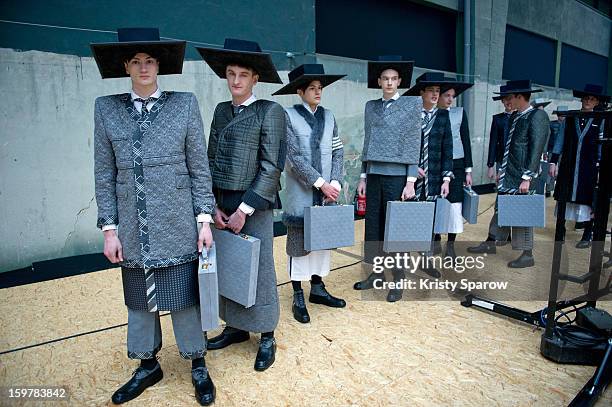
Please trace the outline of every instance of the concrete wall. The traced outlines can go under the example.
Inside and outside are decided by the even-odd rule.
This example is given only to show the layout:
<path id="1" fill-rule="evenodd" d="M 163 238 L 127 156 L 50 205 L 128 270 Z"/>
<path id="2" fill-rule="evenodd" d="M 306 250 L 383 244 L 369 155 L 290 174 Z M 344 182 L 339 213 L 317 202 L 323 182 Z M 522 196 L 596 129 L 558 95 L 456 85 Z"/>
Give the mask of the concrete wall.
<path id="1" fill-rule="evenodd" d="M 95 227 L 96 217 L 93 178 L 93 103 L 97 96 L 128 91 L 130 87 L 129 79 L 101 80 L 94 59 L 35 51 L 21 52 L 0 48 L 0 87 L 4 96 L 0 101 L 0 115 L 3 125 L 0 130 L 0 218 L 3 222 L 0 231 L 0 272 L 28 266 L 31 262 L 80 254 L 102 251 L 102 233 Z M 325 64 L 328 72 L 348 73 L 347 78 L 329 88 L 324 97 L 324 106 L 334 111 L 346 149 L 343 201 L 351 202 L 358 176 L 363 135 L 363 108 L 366 101 L 381 96 L 379 91 L 367 89 L 365 83 L 366 61 L 320 55 L 319 60 Z M 194 92 L 198 98 L 207 133 L 216 103 L 229 99 L 226 84 L 215 76 L 205 63 L 198 61 L 186 61 L 183 75 L 160 77 L 160 86 L 164 89 Z M 470 116 L 475 164 L 476 183 L 482 181 L 482 166 L 477 157 L 485 157 L 491 115 L 501 111 L 501 105 L 489 98 L 499 83 L 477 80 L 473 93 L 476 108 Z M 279 87 L 260 83 L 256 89 L 257 96 L 266 98 Z M 549 90 L 544 95 L 560 100 L 572 100 L 568 91 Z M 286 106 L 299 102 L 297 96 L 281 96 L 271 98 Z M 416 68 L 414 78 L 423 72 L 423 68 Z M 286 81 L 287 70 L 280 75 Z"/>

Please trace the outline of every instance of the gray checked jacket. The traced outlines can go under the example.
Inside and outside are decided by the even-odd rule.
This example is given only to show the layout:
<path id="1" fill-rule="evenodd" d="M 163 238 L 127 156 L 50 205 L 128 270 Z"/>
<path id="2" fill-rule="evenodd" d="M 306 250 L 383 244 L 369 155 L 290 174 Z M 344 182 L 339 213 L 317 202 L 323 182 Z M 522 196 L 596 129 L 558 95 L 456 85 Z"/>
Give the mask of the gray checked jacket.
<path id="1" fill-rule="evenodd" d="M 98 210 L 98 227 L 110 224 L 117 224 L 119 238 L 122 244 L 125 263 L 131 266 L 143 266 L 143 251 L 151 264 L 169 265 L 191 260 L 197 253 L 197 229 L 196 216 L 201 213 L 212 214 L 215 205 L 201 117 L 196 97 L 191 93 L 167 92 L 167 96 L 157 115 L 142 135 L 141 143 L 135 143 L 135 136 L 140 131 L 137 123 L 126 107 L 131 102 L 129 93 L 98 97 L 95 103 L 94 158 L 95 187 Z M 135 181 L 136 155 L 141 156 L 144 182 Z M 148 230 L 148 252 L 141 247 L 142 228 L 144 224 Z M 145 220 L 137 206 L 137 199 L 146 198 Z M 144 185 L 143 190 L 138 190 L 138 185 Z"/>

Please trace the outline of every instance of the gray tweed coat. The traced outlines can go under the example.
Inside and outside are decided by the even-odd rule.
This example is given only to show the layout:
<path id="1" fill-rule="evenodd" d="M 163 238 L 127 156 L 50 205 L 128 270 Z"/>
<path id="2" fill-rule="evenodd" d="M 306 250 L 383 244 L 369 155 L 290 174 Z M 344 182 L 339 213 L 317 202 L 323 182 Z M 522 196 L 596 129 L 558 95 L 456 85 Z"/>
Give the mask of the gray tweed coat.
<path id="1" fill-rule="evenodd" d="M 117 224 L 119 238 L 123 246 L 124 266 L 156 268 L 184 263 L 197 258 L 197 229 L 196 216 L 201 213 L 213 214 L 214 200 L 201 116 L 196 98 L 192 93 L 166 92 L 152 108 L 151 120 L 140 123 L 134 118 L 140 115 L 131 105 L 130 94 L 122 94 L 99 97 L 95 103 L 94 161 L 96 199 L 98 208 L 98 227 L 110 224 Z M 143 232 L 147 235 L 148 245 L 142 245 Z M 137 175 L 137 167 L 142 167 L 142 176 Z M 142 201 L 146 202 L 146 211 L 142 211 Z"/>

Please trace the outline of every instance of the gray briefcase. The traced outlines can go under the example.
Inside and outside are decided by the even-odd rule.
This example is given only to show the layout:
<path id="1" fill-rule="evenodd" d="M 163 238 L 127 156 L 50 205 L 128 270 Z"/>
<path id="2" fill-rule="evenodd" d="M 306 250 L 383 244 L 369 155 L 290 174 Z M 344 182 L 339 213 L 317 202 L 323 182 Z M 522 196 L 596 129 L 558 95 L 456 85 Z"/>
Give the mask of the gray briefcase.
<path id="1" fill-rule="evenodd" d="M 214 242 L 210 249 L 203 248 L 202 252 L 199 257 L 198 276 L 202 331 L 208 331 L 213 330 L 219 327 L 219 297 L 216 252 L 216 248 Z"/>
<path id="2" fill-rule="evenodd" d="M 479 201 L 479 195 L 470 187 L 464 187 L 464 195 L 462 205 L 462 215 L 466 221 L 470 224 L 476 224 L 477 222 Z"/>
<path id="3" fill-rule="evenodd" d="M 354 245 L 354 207 L 351 205 L 331 205 L 306 207 L 304 211 L 304 250 L 308 251 L 332 249 Z"/>
<path id="4" fill-rule="evenodd" d="M 431 243 L 434 219 L 435 203 L 427 201 L 389 201 L 387 205 L 383 251 L 391 252 L 428 251 L 431 247 Z"/>
<path id="5" fill-rule="evenodd" d="M 255 304 L 260 250 L 260 240 L 256 238 L 243 234 L 237 235 L 230 231 L 212 228 L 213 238 L 215 242 L 217 254 L 217 271 L 219 287 L 219 294 L 224 297 L 240 304 L 247 308 Z"/>
<path id="6" fill-rule="evenodd" d="M 446 199 L 441 197 L 437 197 L 435 201 L 436 205 L 435 209 L 434 224 L 434 233 L 438 234 L 441 233 L 448 233 L 450 220 L 451 207 L 451 203 Z"/>
<path id="7" fill-rule="evenodd" d="M 515 194 L 517 195 L 508 194 L 508 195 L 498 195 L 498 226 L 504 226 L 527 227 L 536 227 L 541 228 L 545 227 L 546 216 L 545 211 L 545 199 L 544 195 L 538 194 Z"/>

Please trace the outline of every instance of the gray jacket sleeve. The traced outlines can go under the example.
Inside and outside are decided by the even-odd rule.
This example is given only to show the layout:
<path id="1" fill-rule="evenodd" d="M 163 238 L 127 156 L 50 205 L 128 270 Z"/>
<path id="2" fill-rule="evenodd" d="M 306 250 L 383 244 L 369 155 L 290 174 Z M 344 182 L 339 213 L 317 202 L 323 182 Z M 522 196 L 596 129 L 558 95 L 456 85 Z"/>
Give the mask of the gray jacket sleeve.
<path id="1" fill-rule="evenodd" d="M 537 177 L 540 167 L 541 156 L 544 150 L 546 142 L 549 136 L 550 128 L 548 116 L 543 110 L 538 110 L 533 113 L 533 117 L 530 123 L 527 150 L 524 165 L 522 171 L 523 175 L 528 176 L 532 178 Z"/>
<path id="2" fill-rule="evenodd" d="M 293 129 L 292 124 L 287 113 L 285 113 L 287 125 L 287 162 L 297 176 L 300 183 L 307 187 L 313 187 L 313 185 L 321 175 L 307 160 L 299 149 L 297 138 Z"/>
<path id="3" fill-rule="evenodd" d="M 212 190 L 212 181 L 206 148 L 203 125 L 198 103 L 195 95 L 192 95 L 190 103 L 190 110 L 185 149 L 186 161 L 191 180 L 191 187 L 194 215 L 205 214 L 213 214 L 213 210 L 215 206 L 215 202 Z"/>
<path id="4" fill-rule="evenodd" d="M 111 142 L 106 133 L 100 105 L 100 99 L 96 99 L 95 103 L 94 120 L 94 163 L 95 193 L 98 211 L 97 226 L 99 228 L 108 225 L 118 224 L 119 220 L 117 211 L 116 190 L 116 180 L 117 170 L 115 162 L 115 157 Z"/>
<path id="5" fill-rule="evenodd" d="M 342 183 L 343 173 L 343 160 L 344 150 L 342 141 L 338 135 L 338 131 L 337 124 L 334 118 L 334 126 L 332 140 L 332 155 L 331 180 L 336 180 Z"/>
<path id="6" fill-rule="evenodd" d="M 284 168 L 287 150 L 286 143 L 286 122 L 284 109 L 277 103 L 271 103 L 266 112 L 261 127 L 261 131 L 258 155 L 259 159 L 259 169 L 254 180 L 242 196 L 242 201 L 256 209 L 264 207 L 266 203 L 274 203 L 280 186 L 280 180 L 281 174 Z"/>

